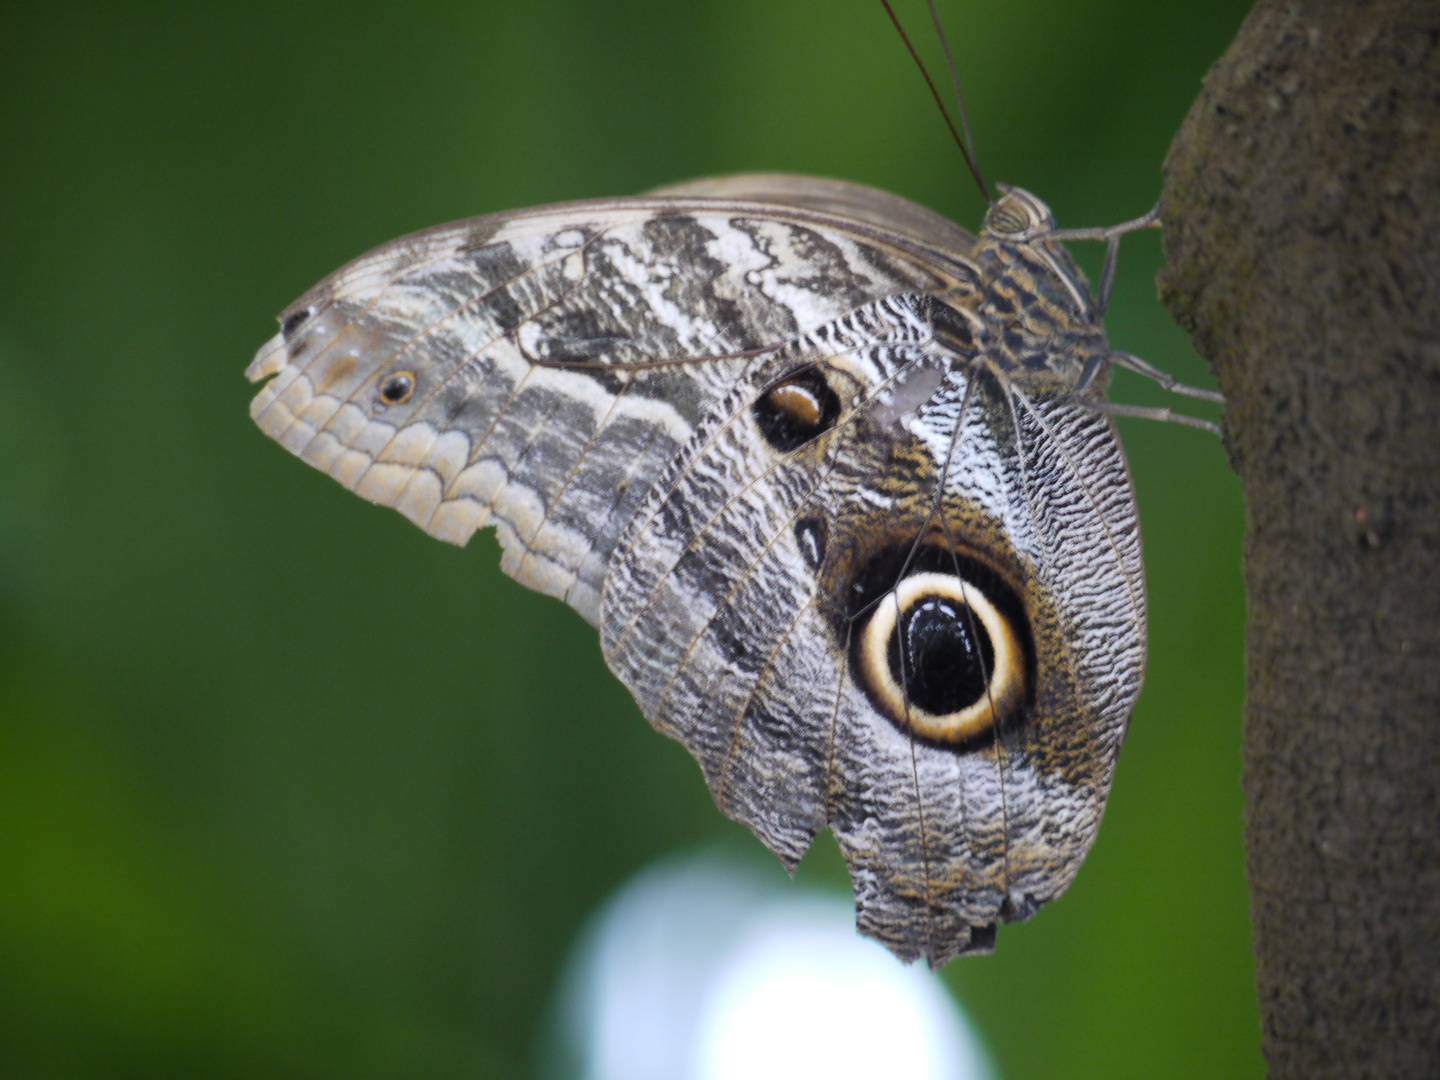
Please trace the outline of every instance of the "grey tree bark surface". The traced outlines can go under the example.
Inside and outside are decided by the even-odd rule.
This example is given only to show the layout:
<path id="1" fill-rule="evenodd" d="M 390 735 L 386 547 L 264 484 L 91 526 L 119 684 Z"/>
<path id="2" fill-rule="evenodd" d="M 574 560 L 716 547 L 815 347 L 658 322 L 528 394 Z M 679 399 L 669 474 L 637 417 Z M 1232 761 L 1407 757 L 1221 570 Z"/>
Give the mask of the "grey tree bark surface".
<path id="1" fill-rule="evenodd" d="M 1226 442 L 1247 503 L 1248 683 L 1243 757 L 1247 858 L 1263 1045 L 1271 1078 L 1440 1077 L 1440 4 L 1432 0 L 1260 0 L 1227 54 L 1212 69 L 1167 158 L 1161 209 L 1168 268 L 1161 276 L 1162 298 L 1212 364 L 1227 400 Z"/>

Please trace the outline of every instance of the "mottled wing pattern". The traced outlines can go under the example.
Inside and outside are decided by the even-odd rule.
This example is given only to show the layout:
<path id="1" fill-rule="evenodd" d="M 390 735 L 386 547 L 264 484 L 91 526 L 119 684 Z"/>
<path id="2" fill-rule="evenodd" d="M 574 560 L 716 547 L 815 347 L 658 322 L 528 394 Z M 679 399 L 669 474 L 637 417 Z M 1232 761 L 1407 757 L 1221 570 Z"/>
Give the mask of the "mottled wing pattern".
<path id="1" fill-rule="evenodd" d="M 1144 664 L 1144 601 L 1137 526 L 1127 471 L 1111 422 L 1027 367 L 1013 335 L 989 336 L 1024 297 L 1005 272 L 985 269 L 1007 252 L 906 201 L 859 185 L 782 176 L 747 176 L 687 184 L 656 196 L 565 205 L 475 219 L 392 242 L 335 273 L 281 314 L 281 333 L 261 350 L 247 374 L 265 380 L 251 414 L 281 444 L 371 501 L 394 507 L 435 536 L 461 544 L 483 525 L 497 526 L 505 571 L 535 589 L 564 599 L 600 628 L 605 656 L 656 728 L 684 742 L 700 764 L 718 804 L 793 866 L 821 827 L 832 827 L 854 876 L 859 928 L 906 958 L 945 959 L 989 947 L 997 920 L 1024 918 L 1070 883 L 1095 833 Z M 971 665 L 1001 686 L 999 654 L 1018 660 L 1000 701 L 991 685 L 955 717 L 981 710 L 994 722 L 932 734 L 918 708 L 931 702 L 904 658 L 889 661 L 904 690 L 887 698 L 874 681 L 887 664 L 881 612 L 914 593 L 918 607 L 961 600 L 945 640 L 978 642 L 969 588 L 996 599 L 991 615 L 1016 629 Z"/>
<path id="2" fill-rule="evenodd" d="M 722 810 L 749 825 L 791 867 L 830 818 L 827 771 L 831 769 L 838 681 L 843 681 L 843 643 L 824 619 L 821 578 L 827 560 L 844 547 L 856 500 L 892 498 L 885 476 L 864 473 L 853 452 L 855 440 L 867 441 L 866 415 L 918 380 L 928 395 L 937 385 L 924 365 L 930 335 L 925 298 L 910 295 L 870 304 L 807 336 L 753 369 L 665 474 L 624 534 L 606 584 L 602 644 L 608 663 L 635 694 L 645 714 L 659 730 L 683 741 L 700 764 Z M 767 387 L 789 371 L 817 364 L 839 399 L 839 415 L 831 430 L 789 454 L 779 453 L 763 438 L 751 411 Z M 894 486 L 923 499 L 904 477 Z"/>
<path id="3" fill-rule="evenodd" d="M 665 473 L 622 537 L 606 584 L 602 638 L 607 659 L 658 729 L 683 741 L 698 760 L 721 809 L 749 826 L 791 866 L 822 827 L 832 827 L 853 874 L 860 929 L 907 959 L 924 957 L 936 967 L 960 952 L 989 949 L 997 920 L 1025 918 L 1069 885 L 1093 839 L 1144 666 L 1143 592 L 1138 533 L 1128 477 L 1111 422 L 1096 412 L 1022 394 L 935 345 L 928 297 L 905 296 L 869 304 L 756 368 Z M 862 618 L 849 595 L 866 570 L 929 532 L 953 546 L 997 558 L 1021 593 L 1039 661 L 1026 710 L 992 738 L 957 747 L 920 738 L 879 713 L 854 672 L 853 637 Z M 835 426 L 795 451 L 779 454 L 754 423 L 753 406 L 773 381 L 806 364 L 818 364 L 842 402 Z"/>
<path id="4" fill-rule="evenodd" d="M 571 204 L 473 219 L 399 239 L 351 263 L 318 285 L 281 315 L 281 332 L 262 348 L 246 373 L 253 382 L 272 376 L 250 408 L 259 426 L 288 449 L 374 503 L 393 506 L 434 536 L 459 544 L 485 525 L 496 525 L 505 571 L 533 589 L 563 598 L 596 624 L 600 591 L 614 540 L 654 480 L 755 361 L 747 352 L 787 342 L 881 295 L 954 286 L 942 253 L 872 225 L 799 206 L 746 203 L 738 197 L 794 178 L 760 176 L 685 189 L 728 198 L 648 197 Z M 865 202 L 921 208 L 859 186 L 822 181 L 823 205 Z"/>

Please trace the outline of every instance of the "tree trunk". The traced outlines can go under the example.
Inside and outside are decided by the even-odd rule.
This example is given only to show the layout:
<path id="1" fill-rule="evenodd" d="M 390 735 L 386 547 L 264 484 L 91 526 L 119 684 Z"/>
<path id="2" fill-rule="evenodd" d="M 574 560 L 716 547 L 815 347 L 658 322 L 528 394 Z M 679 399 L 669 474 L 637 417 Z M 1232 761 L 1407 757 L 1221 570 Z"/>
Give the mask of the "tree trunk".
<path id="1" fill-rule="evenodd" d="M 1205 83 L 1167 158 L 1162 203 L 1168 270 L 1161 275 L 1162 298 L 1212 364 L 1227 400 L 1226 440 L 1247 503 L 1248 681 L 1243 759 L 1247 860 L 1264 1051 L 1272 1078 L 1440 1076 L 1440 503 L 1440 4 L 1432 0 L 1261 0 Z"/>

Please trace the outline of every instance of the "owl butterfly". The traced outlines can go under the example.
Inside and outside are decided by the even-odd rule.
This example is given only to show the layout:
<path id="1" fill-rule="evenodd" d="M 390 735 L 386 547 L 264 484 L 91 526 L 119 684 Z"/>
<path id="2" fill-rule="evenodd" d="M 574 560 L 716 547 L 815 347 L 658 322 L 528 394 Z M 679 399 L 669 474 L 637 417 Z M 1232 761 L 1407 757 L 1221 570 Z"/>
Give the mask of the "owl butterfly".
<path id="1" fill-rule="evenodd" d="M 1038 198 L 1013 188 L 991 207 L 978 237 L 908 200 L 857 184 L 784 175 L 748 175 L 683 184 L 645 196 L 572 203 L 480 217 L 394 240 L 336 272 L 290 306 L 246 373 L 264 384 L 250 410 L 263 432 L 369 501 L 394 507 L 433 536 L 457 544 L 494 525 L 508 575 L 573 607 L 599 629 L 604 657 L 656 729 L 683 742 L 699 763 L 716 802 L 793 868 L 819 830 L 831 828 L 853 875 L 858 927 L 902 957 L 940 965 L 959 953 L 991 949 L 997 920 L 1023 920 L 1069 885 L 1095 835 L 1145 663 L 1145 598 L 1137 517 L 1127 468 L 1103 393 L 1111 363 L 1143 364 L 1107 348 L 1097 305 Z"/>

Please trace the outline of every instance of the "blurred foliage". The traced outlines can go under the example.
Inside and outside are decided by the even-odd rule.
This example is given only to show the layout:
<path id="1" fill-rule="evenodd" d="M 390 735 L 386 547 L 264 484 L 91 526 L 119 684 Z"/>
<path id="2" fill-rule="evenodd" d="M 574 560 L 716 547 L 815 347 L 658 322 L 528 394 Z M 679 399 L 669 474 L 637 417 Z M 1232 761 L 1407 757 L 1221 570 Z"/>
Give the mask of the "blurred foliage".
<path id="1" fill-rule="evenodd" d="M 974 226 L 983 210 L 905 53 L 872 0 L 325 4 L 6 4 L 0 40 L 0 497 L 0 1073 L 8 1077 L 522 1077 L 571 935 L 608 891 L 658 854 L 742 831 L 719 816 L 684 750 L 652 733 L 601 661 L 595 635 L 574 613 L 502 577 L 492 536 L 453 550 L 301 465 L 252 428 L 242 370 L 285 304 L 342 262 L 395 235 L 453 218 L 546 201 L 632 192 L 695 175 L 764 168 L 841 176 L 894 189 Z M 1146 535 L 1152 640 L 1149 675 L 1096 850 L 1069 895 L 1026 925 L 1003 928 L 995 956 L 957 961 L 945 971 L 1010 1077 L 1259 1076 L 1238 788 L 1242 671 L 1241 504 L 1217 441 L 1181 427 L 1124 424 Z M 1041 193 L 1064 225 L 1115 223 L 1152 205 L 1169 136 L 1245 12 L 1240 1 L 1018 0 L 982 4 L 944 2 L 985 171 Z M 1152 297 L 1159 239 L 1151 233 L 1125 242 L 1110 339 L 1193 382 L 1208 376 Z M 822 836 L 799 875 L 844 886 L 835 846 Z M 927 59 L 939 62 L 922 4 L 899 5 Z M 1118 398 L 1158 402 L 1158 391 L 1121 376 Z"/>

